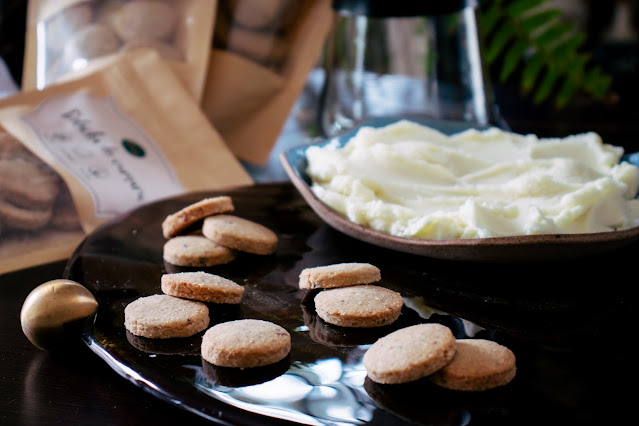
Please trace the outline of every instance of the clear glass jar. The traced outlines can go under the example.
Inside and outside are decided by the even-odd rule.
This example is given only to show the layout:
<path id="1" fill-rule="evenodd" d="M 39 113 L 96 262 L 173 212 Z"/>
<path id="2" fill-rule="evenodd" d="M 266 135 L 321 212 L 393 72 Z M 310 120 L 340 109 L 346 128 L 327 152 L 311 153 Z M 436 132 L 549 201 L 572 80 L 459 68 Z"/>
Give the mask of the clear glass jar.
<path id="1" fill-rule="evenodd" d="M 327 43 L 324 60 L 325 80 L 320 100 L 319 117 L 320 127 L 325 137 L 331 137 L 348 130 L 373 117 L 429 118 L 467 122 L 479 125 L 490 125 L 496 122 L 492 93 L 486 79 L 481 55 L 475 10 L 477 5 L 473 0 L 449 0 L 445 1 L 427 0 L 333 0 L 333 7 L 336 13 L 334 28 Z"/>

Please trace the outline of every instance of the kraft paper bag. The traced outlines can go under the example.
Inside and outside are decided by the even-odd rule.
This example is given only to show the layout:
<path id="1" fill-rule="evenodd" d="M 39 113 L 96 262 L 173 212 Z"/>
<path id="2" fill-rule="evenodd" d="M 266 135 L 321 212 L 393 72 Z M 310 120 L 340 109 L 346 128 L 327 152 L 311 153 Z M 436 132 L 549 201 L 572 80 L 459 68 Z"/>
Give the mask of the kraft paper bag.
<path id="1" fill-rule="evenodd" d="M 212 190 L 253 184 L 252 180 L 172 70 L 155 51 L 139 51 L 124 55 L 112 64 L 84 77 L 50 86 L 40 91 L 22 92 L 0 101 L 0 152 L 0 273 L 27 266 L 67 258 L 84 235 L 108 220 L 144 203 L 189 191 Z M 52 225 L 53 220 L 62 216 L 54 211 L 57 201 L 77 215 L 78 226 L 68 232 Z M 11 184 L 12 179 L 25 181 L 22 187 Z M 27 176 L 23 171 L 32 170 Z"/>
<path id="2" fill-rule="evenodd" d="M 273 1 L 261 3 L 257 0 L 220 0 L 215 25 L 214 47 L 211 53 L 202 103 L 203 110 L 214 126 L 219 131 L 233 153 L 242 160 L 260 165 L 266 162 L 293 106 L 303 89 L 310 71 L 317 63 L 324 43 L 332 24 L 334 15 L 330 0 L 280 0 L 280 14 L 269 24 L 259 23 L 259 19 L 267 13 L 260 8 Z"/>

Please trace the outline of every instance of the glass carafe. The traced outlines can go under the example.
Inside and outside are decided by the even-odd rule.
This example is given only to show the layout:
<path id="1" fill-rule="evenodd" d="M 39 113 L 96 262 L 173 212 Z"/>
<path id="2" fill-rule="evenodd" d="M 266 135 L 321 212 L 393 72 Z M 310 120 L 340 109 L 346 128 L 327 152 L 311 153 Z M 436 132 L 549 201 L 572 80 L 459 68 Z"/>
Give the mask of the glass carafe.
<path id="1" fill-rule="evenodd" d="M 333 7 L 336 13 L 334 28 L 328 40 L 324 58 L 325 80 L 320 101 L 319 122 L 324 136 L 331 137 L 348 130 L 373 117 L 426 118 L 468 122 L 479 125 L 495 124 L 495 114 L 492 93 L 486 77 L 481 55 L 476 16 L 476 1 L 469 0 L 333 0 Z"/>

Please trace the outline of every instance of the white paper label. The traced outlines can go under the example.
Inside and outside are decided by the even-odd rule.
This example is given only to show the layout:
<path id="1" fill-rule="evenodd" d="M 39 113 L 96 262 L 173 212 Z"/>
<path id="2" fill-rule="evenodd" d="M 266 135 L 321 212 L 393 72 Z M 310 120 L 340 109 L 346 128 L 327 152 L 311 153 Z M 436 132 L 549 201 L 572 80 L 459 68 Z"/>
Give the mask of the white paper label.
<path id="1" fill-rule="evenodd" d="M 29 126 L 41 144 L 54 158 L 80 181 L 92 196 L 97 217 L 111 217 L 150 201 L 184 192 L 169 162 L 160 148 L 141 127 L 122 112 L 112 98 L 98 97 L 81 93 L 51 97 L 21 119 Z"/>

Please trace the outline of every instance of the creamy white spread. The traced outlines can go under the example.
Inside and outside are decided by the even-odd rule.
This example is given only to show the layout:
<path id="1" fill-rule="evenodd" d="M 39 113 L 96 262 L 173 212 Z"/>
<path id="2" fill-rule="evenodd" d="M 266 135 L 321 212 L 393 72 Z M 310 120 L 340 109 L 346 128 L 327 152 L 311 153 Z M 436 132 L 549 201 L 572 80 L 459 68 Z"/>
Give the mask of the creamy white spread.
<path id="1" fill-rule="evenodd" d="M 623 152 L 622 148 L 603 143 L 598 134 L 592 132 L 560 138 L 539 138 L 534 135 L 521 135 L 493 128 L 483 131 L 473 129 L 449 136 L 430 128 L 408 121 L 401 121 L 382 128 L 364 127 L 341 148 L 334 144 L 307 148 L 308 174 L 312 180 L 312 189 L 318 198 L 353 222 L 397 236 L 430 239 L 480 238 L 506 236 L 557 233 L 591 233 L 625 229 L 639 225 L 639 200 L 634 199 L 639 187 L 639 168 L 626 162 L 619 162 Z"/>

